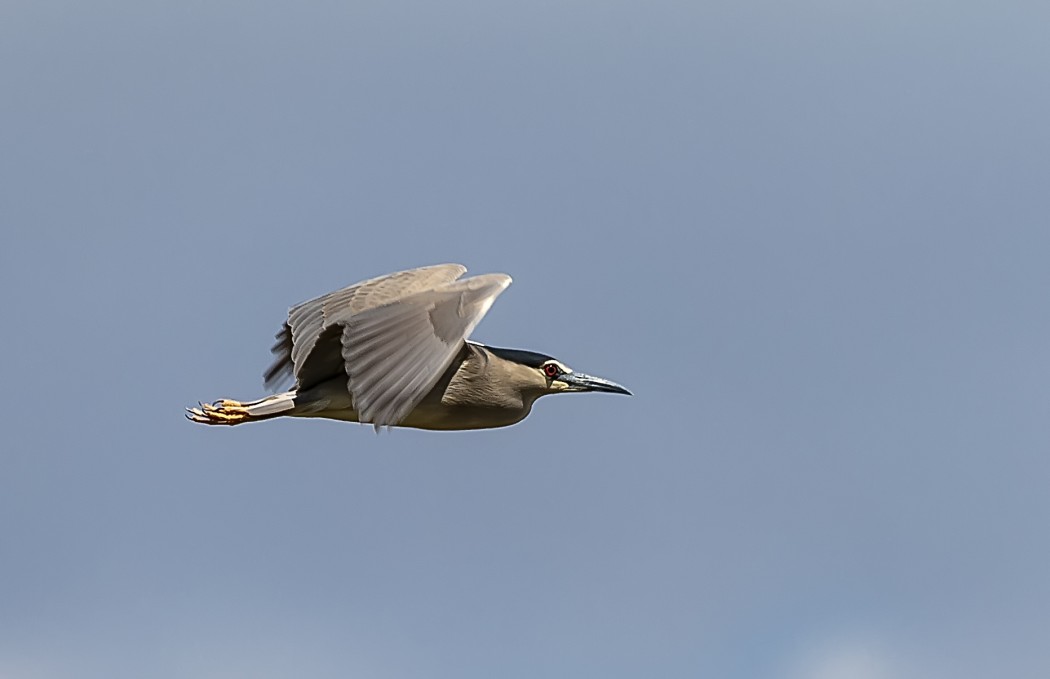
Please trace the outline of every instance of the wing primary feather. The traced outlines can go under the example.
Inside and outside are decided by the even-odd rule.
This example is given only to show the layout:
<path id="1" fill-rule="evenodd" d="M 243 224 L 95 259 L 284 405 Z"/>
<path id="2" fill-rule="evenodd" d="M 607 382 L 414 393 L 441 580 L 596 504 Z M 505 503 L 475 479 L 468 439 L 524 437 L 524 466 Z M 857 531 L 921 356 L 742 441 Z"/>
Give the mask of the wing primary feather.
<path id="1" fill-rule="evenodd" d="M 355 363 L 348 363 L 348 374 L 353 380 L 356 392 L 366 393 L 379 382 L 392 373 L 391 368 L 396 367 L 398 371 L 403 370 L 402 364 L 414 354 L 427 340 L 423 339 L 414 341 L 409 345 L 399 347 L 394 351 L 370 361 L 365 366 L 360 367 Z"/>
<path id="2" fill-rule="evenodd" d="M 392 384 L 397 380 L 399 375 L 409 372 L 409 361 L 412 355 L 407 352 L 399 352 L 390 357 L 389 364 L 397 367 L 393 371 L 384 364 L 380 364 L 370 371 L 353 372 L 349 375 L 355 396 L 364 397 L 366 402 L 370 402 L 389 392 Z"/>
<path id="3" fill-rule="evenodd" d="M 423 338 L 413 340 L 404 344 L 388 348 L 384 346 L 383 351 L 371 353 L 359 358 L 352 358 L 347 362 L 348 374 L 359 377 L 359 386 L 365 389 L 369 388 L 374 380 L 372 376 L 379 378 L 388 373 L 392 366 L 397 366 L 398 362 L 412 356 L 414 352 L 424 347 L 428 339 Z"/>
<path id="4" fill-rule="evenodd" d="M 419 388 L 429 377 L 421 371 L 411 370 L 405 374 L 385 392 L 384 397 L 373 405 L 373 409 L 376 419 L 388 422 L 398 422 L 409 413 L 405 409 L 408 404 L 403 403 L 399 406 L 397 396 L 403 392 L 411 393 L 414 388 Z"/>

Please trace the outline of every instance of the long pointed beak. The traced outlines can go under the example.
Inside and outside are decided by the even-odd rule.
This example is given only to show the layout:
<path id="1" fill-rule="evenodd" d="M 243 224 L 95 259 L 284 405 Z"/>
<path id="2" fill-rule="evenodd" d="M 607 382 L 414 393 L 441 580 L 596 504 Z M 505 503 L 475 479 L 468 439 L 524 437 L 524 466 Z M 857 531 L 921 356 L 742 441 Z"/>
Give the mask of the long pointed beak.
<path id="1" fill-rule="evenodd" d="M 632 395 L 630 391 L 624 387 L 616 383 L 606 379 L 577 372 L 564 374 L 557 378 L 560 381 L 564 382 L 569 385 L 568 391 L 583 392 L 605 392 Z"/>

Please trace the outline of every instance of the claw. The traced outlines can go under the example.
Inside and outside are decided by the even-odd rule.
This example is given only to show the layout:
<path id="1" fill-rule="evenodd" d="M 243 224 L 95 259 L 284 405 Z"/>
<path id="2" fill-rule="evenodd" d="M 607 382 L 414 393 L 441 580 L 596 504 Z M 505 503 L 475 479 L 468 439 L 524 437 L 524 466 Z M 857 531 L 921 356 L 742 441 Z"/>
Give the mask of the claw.
<path id="1" fill-rule="evenodd" d="M 218 399 L 210 404 L 198 401 L 199 408 L 186 408 L 186 417 L 192 421 L 207 424 L 218 424 L 233 425 L 247 421 L 252 418 L 247 408 L 237 401 L 229 399 Z"/>

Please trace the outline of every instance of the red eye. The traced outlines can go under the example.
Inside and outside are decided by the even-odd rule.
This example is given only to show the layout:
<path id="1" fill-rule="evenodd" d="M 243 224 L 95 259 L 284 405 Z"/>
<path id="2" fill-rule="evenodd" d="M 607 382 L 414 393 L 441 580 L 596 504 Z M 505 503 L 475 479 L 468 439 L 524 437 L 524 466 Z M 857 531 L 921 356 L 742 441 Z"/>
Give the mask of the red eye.
<path id="1" fill-rule="evenodd" d="M 552 378 L 557 376 L 560 372 L 558 367 L 554 363 L 549 363 L 544 366 L 544 372 L 547 376 Z"/>

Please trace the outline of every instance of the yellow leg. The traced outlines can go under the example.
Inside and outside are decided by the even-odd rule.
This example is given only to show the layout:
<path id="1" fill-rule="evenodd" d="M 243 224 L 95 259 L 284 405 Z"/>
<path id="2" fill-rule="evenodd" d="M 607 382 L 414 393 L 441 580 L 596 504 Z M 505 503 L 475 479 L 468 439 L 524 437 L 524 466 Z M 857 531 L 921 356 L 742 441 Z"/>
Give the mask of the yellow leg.
<path id="1" fill-rule="evenodd" d="M 245 422 L 252 418 L 247 408 L 240 402 L 228 399 L 221 399 L 210 404 L 200 403 L 198 408 L 187 408 L 187 418 L 195 422 L 207 424 L 218 424 L 233 425 Z"/>

